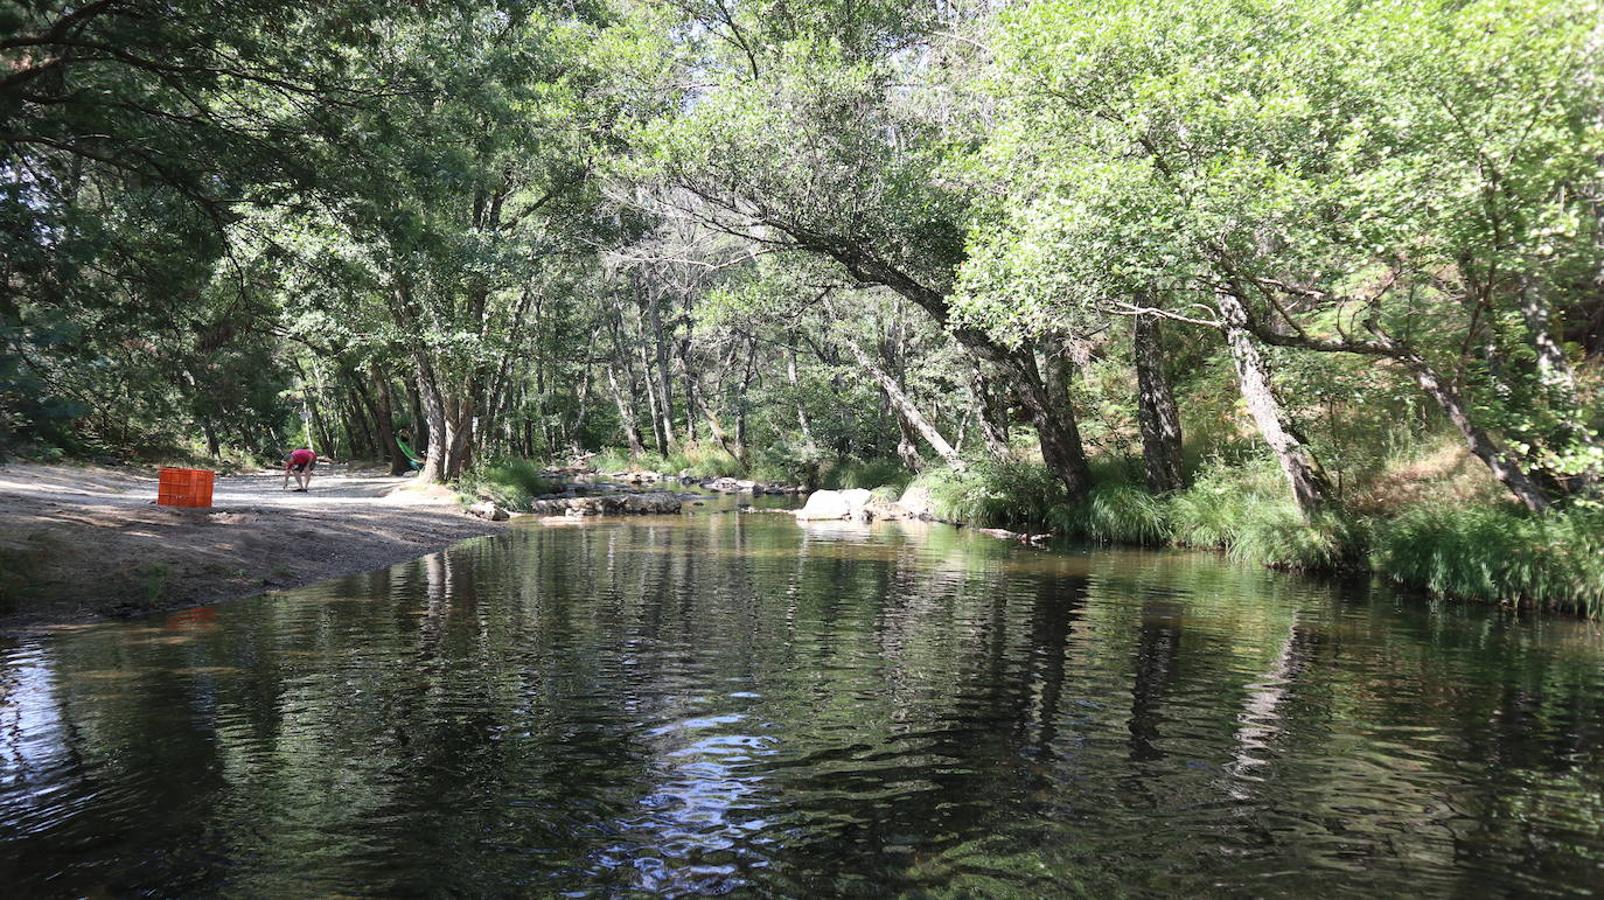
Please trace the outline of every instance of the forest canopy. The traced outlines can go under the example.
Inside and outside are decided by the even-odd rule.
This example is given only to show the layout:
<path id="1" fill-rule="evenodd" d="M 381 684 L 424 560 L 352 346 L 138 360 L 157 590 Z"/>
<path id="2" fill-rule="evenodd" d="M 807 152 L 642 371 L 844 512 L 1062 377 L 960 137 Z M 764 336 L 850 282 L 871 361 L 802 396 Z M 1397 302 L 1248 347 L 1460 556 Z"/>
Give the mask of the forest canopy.
<path id="1" fill-rule="evenodd" d="M 1246 0 L 987 3 L 696 0 L 362 3 L 0 1 L 0 454 L 270 460 L 292 445 L 407 470 L 413 449 L 428 480 L 458 480 L 514 456 L 556 465 L 582 459 L 801 483 L 932 481 L 974 518 L 1048 522 L 1085 536 L 1232 545 L 1196 508 L 1201 487 L 1268 498 L 1287 527 L 1316 528 L 1332 555 L 1363 516 L 1420 524 L 1428 497 L 1521 515 L 1593 516 L 1604 480 L 1604 23 L 1598 3 L 1567 0 L 1392 3 Z M 1087 525 L 1116 505 L 1146 525 Z"/>

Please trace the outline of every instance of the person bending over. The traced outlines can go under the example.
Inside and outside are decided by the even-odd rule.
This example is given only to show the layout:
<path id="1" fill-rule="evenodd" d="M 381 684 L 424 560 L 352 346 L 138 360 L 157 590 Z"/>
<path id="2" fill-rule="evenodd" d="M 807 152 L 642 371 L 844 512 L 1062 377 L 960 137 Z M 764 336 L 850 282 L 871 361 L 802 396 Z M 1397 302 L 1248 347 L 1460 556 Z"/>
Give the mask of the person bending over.
<path id="1" fill-rule="evenodd" d="M 284 483 L 283 487 L 287 488 L 292 473 L 298 486 L 295 490 L 299 492 L 307 492 L 317 461 L 317 456 L 311 449 L 301 448 L 293 451 L 286 457 Z"/>

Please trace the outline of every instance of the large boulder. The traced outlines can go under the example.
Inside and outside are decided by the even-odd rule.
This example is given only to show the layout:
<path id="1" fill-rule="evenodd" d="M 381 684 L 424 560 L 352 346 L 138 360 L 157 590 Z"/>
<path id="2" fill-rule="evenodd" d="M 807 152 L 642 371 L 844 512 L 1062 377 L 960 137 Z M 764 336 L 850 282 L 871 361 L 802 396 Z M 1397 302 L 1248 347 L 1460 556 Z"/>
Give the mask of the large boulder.
<path id="1" fill-rule="evenodd" d="M 865 517 L 878 521 L 892 521 L 913 518 L 898 502 L 879 495 L 874 495 L 864 508 Z"/>
<path id="2" fill-rule="evenodd" d="M 897 504 L 909 517 L 914 518 L 928 520 L 935 518 L 935 509 L 930 488 L 911 483 L 903 493 Z"/>
<path id="3" fill-rule="evenodd" d="M 824 490 L 816 491 L 810 495 L 803 508 L 794 513 L 799 520 L 836 520 L 854 518 L 864 516 L 866 508 L 873 498 L 871 491 L 860 489 L 851 489 L 842 491 Z"/>
<path id="4" fill-rule="evenodd" d="M 681 512 L 682 500 L 674 494 L 666 491 L 658 491 L 626 495 L 625 499 L 624 512 L 647 515 L 652 514 L 671 514 Z"/>
<path id="5" fill-rule="evenodd" d="M 492 521 L 505 521 L 510 517 L 508 512 L 491 501 L 482 501 L 468 507 L 468 513 Z"/>

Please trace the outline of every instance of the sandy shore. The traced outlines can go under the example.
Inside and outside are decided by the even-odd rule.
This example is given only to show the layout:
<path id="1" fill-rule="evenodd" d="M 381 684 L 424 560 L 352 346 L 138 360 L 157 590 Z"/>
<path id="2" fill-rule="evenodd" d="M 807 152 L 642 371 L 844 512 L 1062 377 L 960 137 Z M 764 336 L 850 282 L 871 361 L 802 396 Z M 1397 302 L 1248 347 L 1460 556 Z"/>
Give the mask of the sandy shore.
<path id="1" fill-rule="evenodd" d="M 410 478 L 338 470 L 315 477 L 309 494 L 283 491 L 281 474 L 269 472 L 217 478 L 212 510 L 179 509 L 155 506 L 156 479 L 152 471 L 19 464 L 0 466 L 0 631 L 129 615 L 245 597 L 390 565 L 438 550 L 462 539 L 496 532 L 505 526 L 464 515 L 449 489 L 415 485 Z"/>

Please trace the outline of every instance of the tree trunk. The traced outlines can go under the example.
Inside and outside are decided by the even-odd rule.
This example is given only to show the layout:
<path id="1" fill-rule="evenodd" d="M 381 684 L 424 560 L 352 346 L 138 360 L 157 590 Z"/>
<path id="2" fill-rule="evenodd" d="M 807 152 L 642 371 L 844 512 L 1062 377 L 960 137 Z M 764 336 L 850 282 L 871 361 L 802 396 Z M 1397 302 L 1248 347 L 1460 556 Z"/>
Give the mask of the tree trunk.
<path id="1" fill-rule="evenodd" d="M 900 420 L 905 419 L 951 468 L 962 468 L 963 462 L 947 440 L 935 429 L 906 395 L 899 384 L 876 364 L 859 344 L 849 338 L 844 338 L 844 342 L 862 367 L 881 387 Z M 899 456 L 903 452 L 899 446 Z M 912 456 L 917 459 L 916 451 Z"/>
<path id="2" fill-rule="evenodd" d="M 1069 405 L 1054 402 L 1037 368 L 1033 352 L 1026 348 L 1007 357 L 1018 398 L 1029 413 L 1038 433 L 1044 463 L 1063 485 L 1071 502 L 1083 501 L 1090 492 L 1091 475 L 1073 410 Z"/>
<path id="3" fill-rule="evenodd" d="M 674 444 L 675 436 L 671 364 L 667 340 L 661 320 L 661 298 L 642 299 L 646 309 L 645 324 L 649 325 L 654 359 L 646 367 L 648 380 L 656 379 L 656 396 L 655 405 L 660 421 L 658 425 L 660 452 L 667 456 Z"/>
<path id="4" fill-rule="evenodd" d="M 669 452 L 670 435 L 664 431 L 663 425 L 666 420 L 659 406 L 659 395 L 656 388 L 656 378 L 652 361 L 648 356 L 645 346 L 640 346 L 637 352 L 644 370 L 644 383 L 647 396 L 647 403 L 653 429 L 654 439 L 659 454 L 666 457 Z"/>
<path id="5" fill-rule="evenodd" d="M 685 335 L 676 342 L 675 359 L 684 388 L 685 398 L 685 433 L 687 443 L 694 444 L 698 439 L 696 424 L 698 410 L 704 408 L 705 403 L 697 384 L 696 369 L 692 364 L 690 357 L 693 346 L 694 334 L 693 317 L 688 293 L 687 292 L 684 307 L 683 319 L 685 323 Z"/>
<path id="6" fill-rule="evenodd" d="M 917 448 L 915 428 L 901 409 L 896 409 L 896 419 L 899 429 L 899 439 L 896 451 L 898 457 L 906 468 L 912 471 L 920 471 L 923 467 L 923 460 L 919 453 Z"/>
<path id="7" fill-rule="evenodd" d="M 1221 313 L 1227 345 L 1238 377 L 1240 392 L 1262 436 L 1274 453 L 1290 485 L 1296 505 L 1305 519 L 1320 511 L 1330 500 L 1331 486 L 1313 453 L 1292 425 L 1272 387 L 1269 368 L 1250 332 L 1247 309 L 1240 299 L 1231 293 L 1222 291 L 1215 296 Z"/>
<path id="8" fill-rule="evenodd" d="M 989 455 L 996 459 L 1006 459 L 1010 453 L 1010 424 L 1006 394 L 982 369 L 978 361 L 972 361 L 970 368 L 970 383 L 978 415 L 978 426 L 984 444 Z"/>
<path id="9" fill-rule="evenodd" d="M 1182 468 L 1182 433 L 1178 413 L 1165 369 L 1157 317 L 1150 315 L 1133 316 L 1133 353 L 1138 383 L 1138 412 L 1143 445 L 1144 468 L 1148 489 L 1155 494 L 1184 488 Z"/>
<path id="10" fill-rule="evenodd" d="M 387 455 L 390 465 L 390 474 L 394 476 L 405 475 L 410 469 L 410 463 L 396 441 L 388 380 L 384 375 L 377 363 L 373 361 L 369 367 L 369 376 L 374 405 L 374 411 L 379 442 L 383 453 Z"/>
<path id="11" fill-rule="evenodd" d="M 373 458 L 377 448 L 369 423 L 367 411 L 354 387 L 348 387 L 347 393 L 352 412 L 351 419 L 362 437 L 363 444 L 361 454 L 362 458 Z M 352 436 L 353 451 L 351 456 L 358 457 L 355 446 L 355 432 Z"/>
<path id="12" fill-rule="evenodd" d="M 413 449 L 420 459 L 426 455 L 428 448 L 428 428 L 415 378 L 411 379 L 404 377 L 400 379 L 405 392 L 410 418 L 409 422 L 413 440 Z"/>
<path id="13" fill-rule="evenodd" d="M 735 441 L 735 454 L 738 460 L 744 464 L 749 460 L 750 452 L 748 426 L 749 400 L 749 391 L 755 371 L 754 366 L 757 348 L 756 339 L 750 342 L 738 396 Z"/>
<path id="14" fill-rule="evenodd" d="M 815 443 L 800 387 L 795 346 L 796 335 L 793 331 L 787 354 L 787 378 L 794 400 L 799 430 L 807 446 L 814 447 Z"/>
<path id="15" fill-rule="evenodd" d="M 1551 309 L 1540 288 L 1529 275 L 1523 275 L 1520 284 L 1520 309 L 1527 331 L 1528 340 L 1535 353 L 1539 382 L 1553 405 L 1574 408 L 1577 404 L 1575 377 L 1563 349 L 1555 337 L 1551 325 Z"/>
<path id="16" fill-rule="evenodd" d="M 1400 351 L 1395 358 L 1413 375 L 1423 391 L 1440 406 L 1461 434 L 1471 452 L 1484 462 L 1497 479 L 1529 509 L 1535 512 L 1546 510 L 1552 502 L 1544 490 L 1523 468 L 1518 461 L 1503 449 L 1492 436 L 1473 421 L 1466 403 L 1451 384 L 1440 376 L 1419 354 L 1404 352 L 1388 339 L 1387 344 Z"/>
<path id="17" fill-rule="evenodd" d="M 592 387 L 591 382 L 592 375 L 589 363 L 581 368 L 580 380 L 576 389 L 576 414 L 566 436 L 569 446 L 576 457 L 582 452 L 583 434 L 588 411 Z"/>
<path id="18" fill-rule="evenodd" d="M 220 457 L 220 443 L 218 435 L 214 426 L 209 418 L 202 418 L 201 424 L 207 444 L 208 452 L 211 458 L 216 459 Z"/>
<path id="19" fill-rule="evenodd" d="M 447 434 L 446 415 L 442 398 L 435 380 L 432 368 L 421 351 L 415 351 L 414 356 L 417 397 L 421 406 L 422 426 L 419 430 L 420 440 L 425 433 L 427 440 L 424 460 L 419 480 L 425 483 L 437 483 L 443 481 L 446 476 L 450 442 Z"/>
<path id="20" fill-rule="evenodd" d="M 608 383 L 620 416 L 621 424 L 632 456 L 638 456 L 644 452 L 644 447 L 633 402 L 628 394 L 620 387 L 615 366 L 610 363 L 607 367 Z"/>
<path id="21" fill-rule="evenodd" d="M 455 479 L 464 473 L 472 463 L 474 451 L 475 427 L 474 417 L 477 411 L 471 391 L 464 391 L 458 396 L 444 396 L 446 415 L 446 432 L 450 449 L 446 459 L 445 474 L 448 479 Z"/>
<path id="22" fill-rule="evenodd" d="M 1558 426 L 1548 438 L 1551 443 L 1567 451 L 1582 447 L 1599 447 L 1599 438 L 1588 428 L 1587 415 L 1579 398 L 1575 376 L 1565 352 L 1552 328 L 1552 313 L 1550 304 L 1530 275 L 1523 275 L 1520 284 L 1520 305 L 1530 344 L 1535 352 L 1538 378 L 1549 408 L 1558 420 Z M 1597 471 L 1587 471 L 1568 478 L 1553 472 L 1549 479 L 1568 494 L 1583 494 L 1597 482 Z"/>

